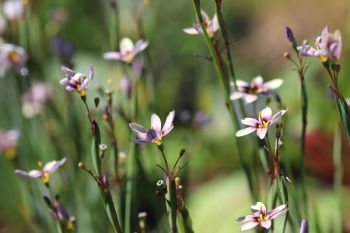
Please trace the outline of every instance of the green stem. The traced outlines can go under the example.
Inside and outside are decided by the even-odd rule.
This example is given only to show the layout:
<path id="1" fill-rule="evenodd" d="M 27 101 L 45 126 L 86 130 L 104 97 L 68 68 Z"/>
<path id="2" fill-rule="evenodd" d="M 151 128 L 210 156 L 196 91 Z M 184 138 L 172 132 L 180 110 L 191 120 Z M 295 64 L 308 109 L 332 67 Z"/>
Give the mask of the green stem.
<path id="1" fill-rule="evenodd" d="M 176 220 L 177 216 L 177 209 L 176 190 L 176 185 L 175 180 L 171 175 L 167 175 L 167 179 L 166 181 L 167 185 L 166 202 L 166 206 L 170 228 L 170 233 L 176 233 L 177 231 Z"/>
<path id="2" fill-rule="evenodd" d="M 205 40 L 215 67 L 216 73 L 220 83 L 224 91 L 225 99 L 227 108 L 229 112 L 231 121 L 232 121 L 233 125 L 236 129 L 240 129 L 240 125 L 232 102 L 230 99 L 230 87 L 227 86 L 225 80 L 221 66 L 215 49 L 211 40 L 208 35 L 205 27 L 203 23 L 203 19 L 201 13 L 200 0 L 193 0 L 193 3 L 198 21 L 202 29 Z M 243 145 L 241 139 L 237 138 L 236 142 L 237 144 L 238 153 L 241 165 L 247 177 L 251 195 L 253 199 L 257 196 L 255 191 L 253 189 L 254 186 L 252 177 L 249 171 L 249 167 L 248 163 L 244 160 L 243 155 L 244 155 L 242 147 Z"/>
<path id="3" fill-rule="evenodd" d="M 306 174 L 305 157 L 305 140 L 307 125 L 307 117 L 308 103 L 307 92 L 305 83 L 303 75 L 303 73 L 299 73 L 300 75 L 301 88 L 302 106 L 301 105 L 302 111 L 302 122 L 301 143 L 300 163 L 301 173 L 301 189 L 303 201 L 304 211 L 305 217 L 308 216 L 307 204 L 308 202 L 306 187 L 305 179 Z"/>
<path id="4" fill-rule="evenodd" d="M 334 134 L 333 149 L 333 158 L 335 171 L 334 178 L 334 192 L 336 196 L 337 204 L 337 208 L 336 214 L 334 217 L 334 223 L 333 228 L 334 226 L 335 233 L 339 233 L 343 232 L 342 229 L 342 208 L 343 204 L 342 185 L 342 176 L 343 172 L 342 161 L 342 155 L 341 136 L 341 132 L 338 126 L 337 128 L 336 126 Z"/>

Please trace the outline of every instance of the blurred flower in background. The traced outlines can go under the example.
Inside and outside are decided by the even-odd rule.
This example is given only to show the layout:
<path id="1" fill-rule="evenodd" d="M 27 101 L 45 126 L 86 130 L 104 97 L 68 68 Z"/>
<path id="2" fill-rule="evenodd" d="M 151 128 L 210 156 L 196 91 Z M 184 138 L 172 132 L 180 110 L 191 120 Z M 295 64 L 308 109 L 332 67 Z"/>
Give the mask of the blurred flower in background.
<path id="1" fill-rule="evenodd" d="M 38 178 L 42 180 L 42 182 L 46 183 L 49 182 L 49 179 L 52 174 L 61 166 L 65 163 L 66 159 L 67 158 L 64 158 L 58 161 L 54 160 L 48 163 L 44 166 L 42 170 L 32 170 L 28 172 L 21 170 L 18 169 L 14 171 L 18 176 L 25 177 L 34 178 Z M 42 163 L 40 162 L 38 163 L 39 167 L 42 167 Z"/>
<path id="2" fill-rule="evenodd" d="M 32 85 L 32 86 L 22 97 L 22 112 L 25 117 L 30 118 L 42 112 L 46 103 L 51 100 L 52 96 L 52 90 L 51 86 L 43 82 L 37 82 Z"/>
<path id="3" fill-rule="evenodd" d="M 216 13 L 214 16 L 211 20 L 205 11 L 201 10 L 201 13 L 203 18 L 203 22 L 207 33 L 210 38 L 214 37 L 216 31 L 218 31 L 219 27 L 218 19 Z M 200 24 L 197 23 L 192 26 L 193 27 L 183 29 L 184 32 L 188 34 L 193 35 L 203 34 L 203 31 L 200 25 Z"/>
<path id="4" fill-rule="evenodd" d="M 132 89 L 132 83 L 130 79 L 126 76 L 124 76 L 126 75 L 122 76 L 119 82 L 119 91 L 125 96 L 129 98 L 131 97 Z"/>
<path id="5" fill-rule="evenodd" d="M 230 97 L 231 100 L 235 100 L 237 99 L 244 98 L 245 102 L 249 103 L 253 102 L 257 100 L 259 95 L 269 95 L 271 91 L 271 90 L 275 89 L 279 87 L 283 84 L 283 80 L 279 79 L 276 79 L 263 83 L 263 79 L 261 76 L 257 76 L 249 83 L 246 82 L 241 80 L 237 80 L 236 82 L 237 88 L 239 90 L 233 91 L 233 92 Z M 232 88 L 234 86 L 232 82 L 231 84 Z"/>
<path id="6" fill-rule="evenodd" d="M 65 63 L 66 64 L 70 64 L 70 62 L 75 52 L 75 47 L 73 43 L 69 41 L 64 40 L 61 38 L 57 36 L 55 36 L 52 40 L 52 48 L 54 53 L 57 57 L 61 59 L 61 61 Z"/>
<path id="7" fill-rule="evenodd" d="M 324 62 L 329 61 L 327 60 L 334 61 L 340 59 L 342 46 L 341 35 L 340 31 L 338 30 L 337 30 L 333 33 L 329 33 L 328 28 L 328 26 L 326 26 L 319 37 L 317 37 L 315 44 L 316 48 L 310 47 L 312 46 L 306 45 L 298 46 L 297 48 L 300 54 L 304 56 L 318 57 L 320 58 L 322 62 Z"/>
<path id="8" fill-rule="evenodd" d="M 27 73 L 25 66 L 27 61 L 27 56 L 26 51 L 22 48 L 12 44 L 6 43 L 1 43 L 0 46 L 0 77 L 3 77 L 8 70 L 12 68 L 14 68 L 16 72 L 22 75 L 26 75 Z"/>
<path id="9" fill-rule="evenodd" d="M 3 12 L 5 16 L 9 21 L 14 22 L 21 20 L 24 15 L 26 6 L 28 1 L 24 0 L 8 0 L 3 3 Z"/>
<path id="10" fill-rule="evenodd" d="M 16 154 L 16 147 L 20 134 L 19 130 L 11 130 L 7 131 L 0 129 L 0 154 L 3 153 L 4 153 L 7 158 L 10 159 L 14 158 Z"/>
<path id="11" fill-rule="evenodd" d="M 122 61 L 126 63 L 131 64 L 136 56 L 138 54 L 147 48 L 149 43 L 147 41 L 141 40 L 143 39 L 139 40 L 134 44 L 129 38 L 123 38 L 120 42 L 120 51 L 118 52 L 108 52 L 103 55 L 104 59 L 109 60 L 117 60 Z"/>

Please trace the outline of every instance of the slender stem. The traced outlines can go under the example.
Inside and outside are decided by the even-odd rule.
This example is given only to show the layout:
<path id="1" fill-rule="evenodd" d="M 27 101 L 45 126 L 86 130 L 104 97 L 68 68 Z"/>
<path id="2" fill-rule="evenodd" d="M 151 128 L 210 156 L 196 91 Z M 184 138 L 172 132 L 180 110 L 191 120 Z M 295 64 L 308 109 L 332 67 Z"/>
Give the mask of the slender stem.
<path id="1" fill-rule="evenodd" d="M 308 216 L 308 211 L 307 206 L 308 200 L 307 196 L 305 176 L 306 176 L 305 155 L 305 140 L 307 125 L 307 119 L 308 103 L 307 92 L 304 78 L 304 74 L 301 70 L 299 73 L 301 85 L 301 95 L 302 103 L 301 107 L 302 111 L 302 122 L 301 143 L 300 161 L 301 177 L 301 189 L 303 201 L 304 211 L 305 217 Z"/>
<path id="2" fill-rule="evenodd" d="M 209 37 L 203 22 L 203 19 L 201 13 L 200 0 L 193 0 L 193 3 L 195 10 L 196 15 L 202 30 L 208 48 L 213 61 L 217 76 L 222 87 L 224 91 L 226 105 L 230 115 L 230 118 L 235 129 L 239 129 L 240 127 L 237 114 L 236 114 L 233 103 L 230 99 L 230 88 L 226 84 L 222 69 L 219 62 L 218 54 L 213 45 L 212 41 Z M 254 187 L 253 182 L 254 182 L 250 173 L 249 165 L 245 160 L 243 156 L 244 155 L 243 150 L 243 145 L 241 139 L 237 138 L 236 142 L 237 144 L 238 153 L 241 165 L 246 174 L 251 194 L 253 199 L 257 196 L 253 188 Z M 257 200 L 252 200 L 255 201 Z"/>
<path id="3" fill-rule="evenodd" d="M 114 204 L 111 194 L 108 188 L 107 192 L 104 193 L 104 199 L 107 213 L 113 225 L 114 229 L 116 233 L 123 233 L 119 222 L 118 217 Z M 102 191 L 103 193 L 103 190 Z"/>
<path id="4" fill-rule="evenodd" d="M 333 228 L 334 226 L 335 233 L 339 233 L 343 232 L 342 229 L 342 208 L 343 204 L 342 185 L 342 173 L 343 175 L 342 159 L 341 132 L 338 126 L 337 128 L 336 126 L 334 134 L 333 149 L 333 158 L 335 171 L 334 178 L 334 192 L 336 196 L 337 204 L 337 208 L 336 214 L 334 217 L 334 223 Z"/>
<path id="5" fill-rule="evenodd" d="M 177 208 L 176 189 L 176 185 L 175 180 L 171 175 L 167 175 L 167 179 L 166 181 L 167 185 L 166 202 L 166 208 L 168 213 L 168 217 L 170 228 L 170 233 L 176 233 L 177 231 L 176 221 L 177 217 Z"/>
<path id="6" fill-rule="evenodd" d="M 162 155 L 164 162 L 164 163 L 166 167 L 166 169 L 165 169 L 167 173 L 167 175 L 170 175 L 170 171 L 169 167 L 164 151 L 164 145 L 162 144 L 158 146 L 158 148 L 160 151 Z"/>

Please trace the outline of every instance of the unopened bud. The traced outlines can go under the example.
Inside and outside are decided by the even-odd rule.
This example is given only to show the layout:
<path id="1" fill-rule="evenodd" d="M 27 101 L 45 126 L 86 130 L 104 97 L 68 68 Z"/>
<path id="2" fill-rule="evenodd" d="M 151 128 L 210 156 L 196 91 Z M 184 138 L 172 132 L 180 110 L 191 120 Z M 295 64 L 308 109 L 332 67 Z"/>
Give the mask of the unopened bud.
<path id="1" fill-rule="evenodd" d="M 79 162 L 78 165 L 79 168 L 81 169 L 85 169 L 86 168 L 84 163 L 83 162 Z"/>
<path id="2" fill-rule="evenodd" d="M 176 187 L 182 186 L 181 185 L 181 179 L 178 177 L 176 177 L 175 180 Z"/>
<path id="3" fill-rule="evenodd" d="M 284 58 L 289 59 L 291 59 L 291 57 L 289 53 L 288 52 L 284 52 L 283 54 Z"/>

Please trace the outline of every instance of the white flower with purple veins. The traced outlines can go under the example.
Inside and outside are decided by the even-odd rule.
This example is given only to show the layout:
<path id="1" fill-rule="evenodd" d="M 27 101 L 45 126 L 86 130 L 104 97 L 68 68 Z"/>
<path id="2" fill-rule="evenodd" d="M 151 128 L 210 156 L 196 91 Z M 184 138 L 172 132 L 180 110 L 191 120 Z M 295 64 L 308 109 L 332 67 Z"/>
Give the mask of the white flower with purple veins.
<path id="1" fill-rule="evenodd" d="M 218 19 L 216 13 L 214 16 L 211 20 L 205 11 L 201 10 L 203 21 L 207 33 L 210 38 L 214 37 L 216 31 L 218 31 L 219 27 Z M 200 25 L 200 24 L 197 23 L 192 26 L 193 27 L 183 29 L 184 32 L 188 34 L 193 35 L 203 34 L 203 31 Z"/>
<path id="2" fill-rule="evenodd" d="M 306 45 L 298 46 L 297 49 L 301 55 L 306 56 L 314 57 L 318 57 L 320 58 L 322 62 L 324 62 L 329 61 L 327 60 L 334 61 L 340 59 L 342 46 L 341 35 L 340 31 L 338 30 L 337 30 L 333 33 L 329 33 L 328 28 L 328 26 L 326 26 L 319 37 L 317 37 L 315 44 L 315 48 L 311 47 L 310 45 Z"/>
<path id="3" fill-rule="evenodd" d="M 4 44 L 0 44 L 0 76 L 4 76 L 7 70 L 13 67 L 19 74 L 25 66 L 25 64 L 27 60 L 27 55 L 24 49 L 20 47 L 13 45 L 14 44 L 2 43 Z"/>
<path id="4" fill-rule="evenodd" d="M 252 118 L 246 118 L 242 120 L 241 119 L 242 124 L 249 126 L 249 127 L 240 130 L 236 132 L 236 137 L 239 137 L 244 136 L 253 132 L 256 131 L 257 135 L 260 139 L 264 139 L 267 133 L 268 127 L 278 121 L 280 117 L 284 115 L 287 111 L 288 110 L 282 110 L 278 112 L 274 115 L 272 117 L 272 112 L 270 108 L 269 107 L 265 107 L 258 115 L 258 119 Z"/>
<path id="5" fill-rule="evenodd" d="M 251 207 L 252 215 L 243 216 L 237 219 L 237 221 L 245 223 L 241 226 L 241 231 L 245 231 L 253 228 L 260 224 L 263 228 L 268 229 L 271 227 L 271 221 L 281 215 L 285 214 L 288 210 L 287 206 L 286 205 L 282 205 L 270 211 L 266 211 L 266 208 L 264 204 L 260 202 L 257 202 L 256 205 L 252 205 Z"/>
<path id="6" fill-rule="evenodd" d="M 86 96 L 86 91 L 88 87 L 89 87 L 94 76 L 94 70 L 92 65 L 90 65 L 90 71 L 88 79 L 85 75 L 84 75 L 80 73 L 77 73 L 72 70 L 68 68 L 63 66 L 61 67 L 63 72 L 65 76 L 64 79 L 60 80 L 60 84 L 64 86 L 69 92 L 72 92 L 77 91 L 82 97 Z"/>
<path id="7" fill-rule="evenodd" d="M 265 94 L 266 95 L 270 93 L 270 91 L 279 87 L 283 84 L 283 80 L 279 79 L 275 79 L 267 82 L 265 83 L 263 82 L 263 78 L 261 76 L 256 76 L 250 83 L 240 80 L 236 80 L 237 90 L 233 92 L 230 96 L 231 101 L 232 100 L 236 100 L 242 98 L 246 101 L 244 102 L 249 103 L 253 102 L 257 100 L 259 95 L 261 94 Z M 233 84 L 230 85 L 233 86 Z"/>
<path id="8" fill-rule="evenodd" d="M 136 56 L 137 55 L 148 47 L 149 42 L 142 40 L 144 39 L 138 40 L 135 44 L 128 38 L 123 38 L 120 42 L 120 51 L 118 52 L 108 52 L 103 55 L 104 59 L 109 60 L 117 60 L 122 61 L 126 63 L 131 64 Z"/>
<path id="9" fill-rule="evenodd" d="M 154 143 L 161 146 L 163 137 L 167 135 L 173 128 L 173 122 L 175 114 L 175 111 L 171 111 L 168 115 L 164 125 L 162 129 L 161 125 L 161 121 L 158 115 L 154 114 L 152 114 L 151 119 L 151 129 L 147 129 L 140 125 L 136 123 L 130 123 L 129 126 L 132 130 L 134 134 L 139 138 L 135 140 L 133 140 L 133 142 L 138 143 Z"/>
<path id="10" fill-rule="evenodd" d="M 42 182 L 46 183 L 48 182 L 51 175 L 61 166 L 65 163 L 66 159 L 67 158 L 64 158 L 58 161 L 55 160 L 48 163 L 44 166 L 42 170 L 32 170 L 28 172 L 21 170 L 18 169 L 14 171 L 18 176 L 25 177 L 34 178 L 38 178 L 42 180 Z M 42 167 L 42 163 L 40 162 L 38 163 L 39 167 Z"/>

